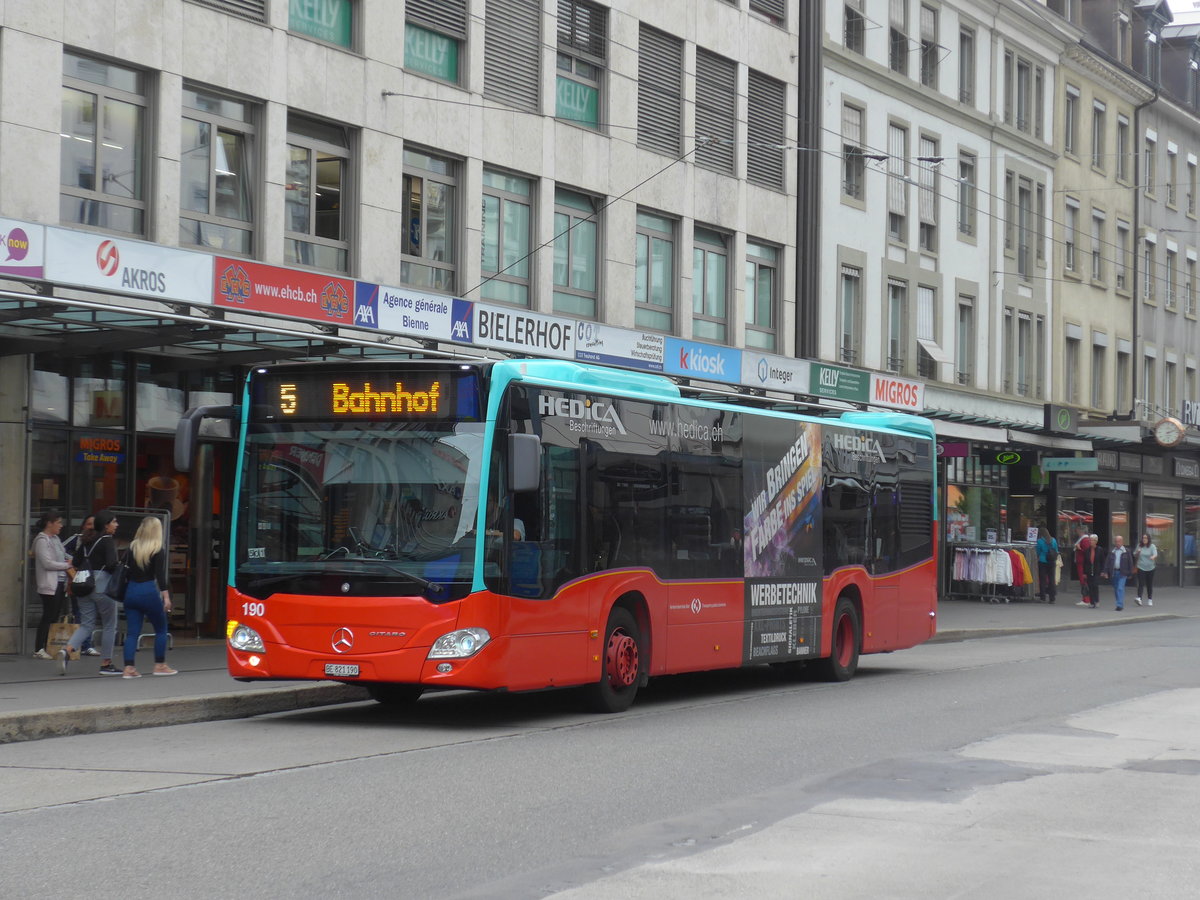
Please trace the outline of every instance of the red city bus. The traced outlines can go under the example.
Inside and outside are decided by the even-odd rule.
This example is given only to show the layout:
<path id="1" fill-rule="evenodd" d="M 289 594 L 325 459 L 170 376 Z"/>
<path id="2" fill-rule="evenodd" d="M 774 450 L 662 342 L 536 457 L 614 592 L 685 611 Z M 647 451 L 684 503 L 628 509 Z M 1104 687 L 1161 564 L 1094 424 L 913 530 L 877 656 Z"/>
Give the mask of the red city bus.
<path id="1" fill-rule="evenodd" d="M 623 711 L 649 676 L 761 664 L 809 665 L 831 681 L 852 678 L 860 656 L 918 645 L 935 632 L 936 581 L 935 443 L 931 423 L 902 413 L 847 411 L 831 418 L 683 396 L 673 380 L 660 376 L 555 360 L 285 364 L 249 372 L 241 406 L 190 410 L 178 428 L 179 467 L 188 464 L 203 417 L 226 416 L 242 425 L 226 608 L 228 670 L 237 679 L 311 679 L 360 683 L 381 703 L 406 703 L 430 689 L 528 690 L 581 685 L 600 711 Z"/>

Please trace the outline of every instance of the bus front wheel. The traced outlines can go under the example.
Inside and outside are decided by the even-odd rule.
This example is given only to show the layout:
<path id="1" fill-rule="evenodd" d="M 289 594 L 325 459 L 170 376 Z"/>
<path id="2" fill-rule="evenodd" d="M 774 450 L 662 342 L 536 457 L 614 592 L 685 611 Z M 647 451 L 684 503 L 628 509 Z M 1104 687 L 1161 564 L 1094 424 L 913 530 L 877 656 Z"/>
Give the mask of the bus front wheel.
<path id="1" fill-rule="evenodd" d="M 378 683 L 365 685 L 371 698 L 377 702 L 386 706 L 399 708 L 409 706 L 415 703 L 423 693 L 423 688 L 419 685 L 405 684 Z"/>
<path id="2" fill-rule="evenodd" d="M 643 665 L 640 632 L 634 617 L 627 609 L 618 607 L 611 612 L 607 626 L 602 654 L 602 671 L 600 681 L 587 687 L 588 704 L 596 711 L 606 713 L 620 712 L 629 708 L 635 698 L 642 676 Z"/>
<path id="3" fill-rule="evenodd" d="M 858 613 L 852 601 L 846 597 L 840 597 L 835 607 L 831 638 L 831 654 L 829 658 L 820 660 L 814 666 L 816 673 L 824 681 L 841 682 L 848 681 L 857 671 L 861 641 L 861 627 Z"/>

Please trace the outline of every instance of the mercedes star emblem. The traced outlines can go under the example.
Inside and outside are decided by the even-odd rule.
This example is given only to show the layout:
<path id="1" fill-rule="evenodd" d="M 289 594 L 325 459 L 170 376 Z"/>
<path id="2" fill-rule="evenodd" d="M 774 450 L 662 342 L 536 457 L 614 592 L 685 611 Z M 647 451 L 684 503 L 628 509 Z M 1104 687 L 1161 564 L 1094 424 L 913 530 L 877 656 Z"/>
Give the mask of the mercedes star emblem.
<path id="1" fill-rule="evenodd" d="M 335 652 L 342 653 L 348 652 L 352 649 L 354 641 L 354 634 L 349 628 L 341 627 L 334 632 L 332 638 L 332 647 Z"/>

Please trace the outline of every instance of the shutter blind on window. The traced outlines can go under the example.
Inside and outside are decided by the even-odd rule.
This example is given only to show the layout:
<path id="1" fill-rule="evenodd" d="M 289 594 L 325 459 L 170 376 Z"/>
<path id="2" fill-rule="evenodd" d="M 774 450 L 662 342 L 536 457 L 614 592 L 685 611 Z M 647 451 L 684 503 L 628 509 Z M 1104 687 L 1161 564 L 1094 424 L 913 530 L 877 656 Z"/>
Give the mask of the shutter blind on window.
<path id="1" fill-rule="evenodd" d="M 232 14 L 256 22 L 266 22 L 266 0 L 190 0 L 196 4 Z"/>
<path id="2" fill-rule="evenodd" d="M 849 105 L 843 105 L 842 114 L 842 134 L 844 143 L 855 146 L 861 146 L 861 129 L 862 111 Z"/>
<path id="3" fill-rule="evenodd" d="M 777 23 L 783 23 L 786 17 L 786 0 L 750 0 L 749 6 L 752 11 L 763 14 Z"/>
<path id="4" fill-rule="evenodd" d="M 466 38 L 467 24 L 466 0 L 407 0 L 405 8 L 407 21 L 447 36 L 462 40 Z"/>
<path id="5" fill-rule="evenodd" d="M 717 171 L 733 174 L 735 161 L 736 67 L 734 62 L 698 48 L 696 64 L 696 149 L 695 157 L 697 164 Z M 703 143 L 715 139 L 715 143 Z"/>
<path id="6" fill-rule="evenodd" d="M 933 341 L 935 338 L 934 325 L 935 311 L 934 307 L 935 291 L 930 287 L 918 286 L 917 334 L 917 339 L 922 340 Z"/>
<path id="7" fill-rule="evenodd" d="M 558 0 L 558 44 L 560 48 L 577 50 L 602 62 L 605 60 L 606 46 L 607 12 L 605 8 L 577 0 Z"/>
<path id="8" fill-rule="evenodd" d="M 638 145 L 674 156 L 681 152 L 682 124 L 682 99 L 683 41 L 643 25 L 639 30 L 638 69 Z"/>
<path id="9" fill-rule="evenodd" d="M 748 119 L 747 180 L 770 188 L 783 190 L 784 185 L 785 101 L 786 90 L 783 83 L 757 72 L 750 71 L 748 81 Z"/>
<path id="10" fill-rule="evenodd" d="M 890 213 L 906 214 L 907 185 L 903 179 L 907 171 L 905 155 L 906 149 L 906 130 L 896 126 L 889 126 L 888 149 L 889 154 L 888 163 L 889 178 L 888 193 L 888 208 Z"/>
<path id="11" fill-rule="evenodd" d="M 536 111 L 539 105 L 540 35 L 541 4 L 535 0 L 489 0 L 486 7 L 485 32 L 484 93 L 488 96 L 521 109 Z"/>
<path id="12" fill-rule="evenodd" d="M 919 170 L 919 209 L 918 214 L 922 222 L 936 224 L 936 170 L 937 146 L 935 142 L 923 137 L 920 142 L 920 155 L 922 159 Z"/>

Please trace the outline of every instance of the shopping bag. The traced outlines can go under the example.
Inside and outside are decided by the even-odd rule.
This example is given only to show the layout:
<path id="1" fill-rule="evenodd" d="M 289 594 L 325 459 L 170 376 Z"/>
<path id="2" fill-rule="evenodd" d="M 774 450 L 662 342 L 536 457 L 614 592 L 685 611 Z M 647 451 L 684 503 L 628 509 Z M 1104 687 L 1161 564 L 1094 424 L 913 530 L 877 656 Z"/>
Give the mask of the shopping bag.
<path id="1" fill-rule="evenodd" d="M 50 656 L 57 658 L 58 652 L 67 648 L 68 643 L 75 631 L 77 626 L 66 616 L 50 625 L 45 649 Z M 73 660 L 79 660 L 79 652 L 77 648 L 69 651 L 69 658 Z"/>

